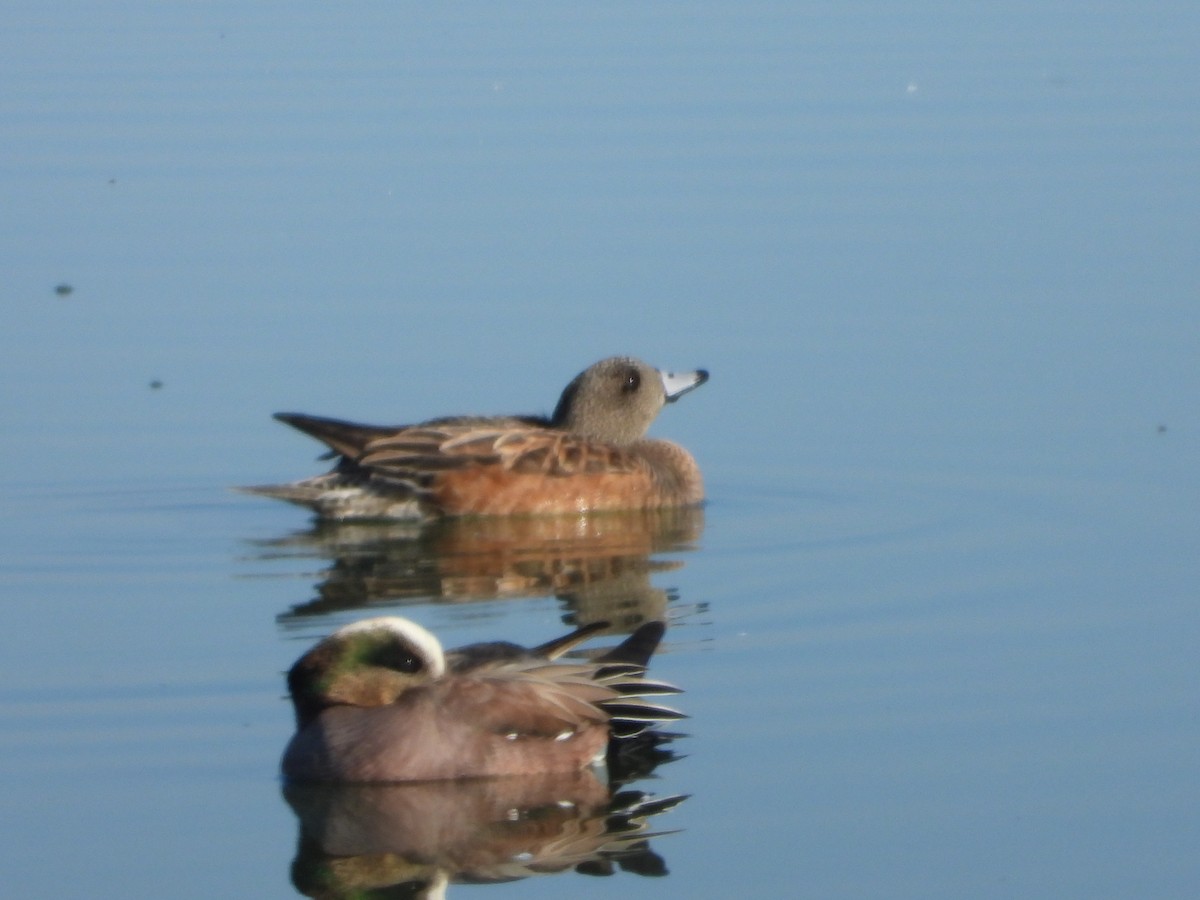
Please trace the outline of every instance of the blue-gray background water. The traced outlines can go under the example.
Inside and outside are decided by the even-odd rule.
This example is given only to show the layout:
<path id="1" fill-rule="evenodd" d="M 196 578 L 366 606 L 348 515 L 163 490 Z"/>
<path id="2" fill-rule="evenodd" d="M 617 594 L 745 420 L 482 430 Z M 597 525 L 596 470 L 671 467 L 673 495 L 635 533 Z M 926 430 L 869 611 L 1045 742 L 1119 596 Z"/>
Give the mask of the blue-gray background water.
<path id="1" fill-rule="evenodd" d="M 667 878 L 565 874 L 450 892 L 510 896 L 1192 896 L 1200 889 L 1200 464 L 1200 8 L 1193 3 L 639 4 L 9 3 L 0 35 L 0 409 L 0 593 L 0 821 L 5 889 L 18 896 L 291 896 L 298 821 L 281 797 L 277 757 L 292 728 L 281 673 L 311 640 L 371 611 L 409 614 L 453 645 L 495 636 L 533 643 L 562 633 L 575 601 L 561 584 L 532 577 L 490 592 L 462 588 L 475 571 L 360 544 L 345 555 L 297 509 L 228 490 L 317 473 L 317 445 L 268 419 L 284 408 L 387 423 L 457 412 L 549 412 L 564 382 L 598 357 L 627 352 L 668 368 L 708 367 L 712 382 L 665 412 L 652 431 L 690 447 L 706 472 L 711 502 L 682 539 L 646 542 L 627 589 L 674 623 L 654 671 L 687 689 L 684 754 L 640 788 L 691 797 L 653 823 Z"/>

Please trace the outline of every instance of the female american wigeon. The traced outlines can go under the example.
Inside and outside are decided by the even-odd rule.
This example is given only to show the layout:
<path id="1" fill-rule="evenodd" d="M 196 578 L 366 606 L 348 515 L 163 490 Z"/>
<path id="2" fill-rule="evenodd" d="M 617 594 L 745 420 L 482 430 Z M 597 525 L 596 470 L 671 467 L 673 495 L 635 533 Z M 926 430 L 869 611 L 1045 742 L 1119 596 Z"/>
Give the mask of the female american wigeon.
<path id="1" fill-rule="evenodd" d="M 295 781 L 354 782 L 416 781 L 577 771 L 604 759 L 611 740 L 620 743 L 657 724 L 683 715 L 648 698 L 679 692 L 677 688 L 644 678 L 645 665 L 664 634 L 662 622 L 645 623 L 615 649 L 595 661 L 576 662 L 555 660 L 605 626 L 600 622 L 529 650 L 506 642 L 471 645 L 445 653 L 433 634 L 401 617 L 381 617 L 349 624 L 318 643 L 295 663 L 286 676 L 298 727 L 281 760 L 284 776 Z"/>
<path id="2" fill-rule="evenodd" d="M 703 481 L 695 460 L 681 445 L 643 437 L 662 407 L 708 380 L 706 370 L 667 374 L 631 357 L 612 357 L 592 365 L 567 385 L 552 416 L 447 417 L 399 427 L 372 426 L 294 413 L 278 413 L 275 417 L 324 442 L 340 460 L 331 472 L 295 483 L 246 489 L 313 508 L 320 517 L 332 519 L 427 519 L 445 516 L 560 513 L 676 507 L 699 503 L 704 497 Z"/>

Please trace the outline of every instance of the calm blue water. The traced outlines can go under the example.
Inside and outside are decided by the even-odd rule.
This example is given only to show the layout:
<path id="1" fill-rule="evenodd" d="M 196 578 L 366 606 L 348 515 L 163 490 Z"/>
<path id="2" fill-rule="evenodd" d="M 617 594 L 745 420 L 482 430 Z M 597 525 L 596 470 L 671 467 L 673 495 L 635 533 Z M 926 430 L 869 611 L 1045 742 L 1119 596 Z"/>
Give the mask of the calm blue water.
<path id="1" fill-rule="evenodd" d="M 312 640 L 370 611 L 403 611 L 454 644 L 495 637 L 538 643 L 575 620 L 668 614 L 674 623 L 654 671 L 686 689 L 684 755 L 635 787 L 688 799 L 650 823 L 669 876 L 554 874 L 491 887 L 451 885 L 449 895 L 683 895 L 1193 897 L 1200 887 L 1199 641 L 1200 509 L 1200 264 L 1195 249 L 1200 203 L 1200 13 L 1193 4 L 1002 3 L 608 6 L 205 3 L 9 4 L 0 38 L 0 410 L 0 488 L 0 773 L 5 886 L 19 896 L 291 895 L 299 825 L 275 772 L 291 723 L 281 673 Z M 228 489 L 314 474 L 317 445 L 269 420 L 281 408 L 396 423 L 449 412 L 546 412 L 579 368 L 617 351 L 672 368 L 707 366 L 712 382 L 665 412 L 653 431 L 688 445 L 705 468 L 711 500 L 701 517 L 680 523 L 544 534 L 448 533 L 421 545 L 398 534 L 317 531 L 300 511 Z"/>

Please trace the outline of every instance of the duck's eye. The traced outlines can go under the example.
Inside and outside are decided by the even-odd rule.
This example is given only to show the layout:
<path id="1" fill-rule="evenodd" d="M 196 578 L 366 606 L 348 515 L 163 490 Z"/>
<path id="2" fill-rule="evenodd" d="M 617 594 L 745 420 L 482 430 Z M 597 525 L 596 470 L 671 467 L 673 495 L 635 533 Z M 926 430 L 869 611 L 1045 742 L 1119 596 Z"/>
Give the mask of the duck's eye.
<path id="1" fill-rule="evenodd" d="M 641 374 L 636 370 L 629 370 L 625 375 L 622 384 L 622 392 L 627 394 L 635 392 L 640 388 L 641 380 Z"/>
<path id="2" fill-rule="evenodd" d="M 370 664 L 404 673 L 415 673 L 423 669 L 423 663 L 420 657 L 404 647 L 393 644 L 389 644 L 378 647 L 371 655 Z"/>

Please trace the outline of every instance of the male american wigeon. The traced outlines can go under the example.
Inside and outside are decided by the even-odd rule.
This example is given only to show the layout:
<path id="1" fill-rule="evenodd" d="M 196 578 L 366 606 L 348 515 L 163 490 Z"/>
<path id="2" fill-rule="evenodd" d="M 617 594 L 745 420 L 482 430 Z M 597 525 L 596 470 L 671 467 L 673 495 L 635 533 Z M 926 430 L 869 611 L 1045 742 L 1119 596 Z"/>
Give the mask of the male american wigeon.
<path id="1" fill-rule="evenodd" d="M 484 778 L 386 784 L 284 784 L 283 795 L 299 820 L 300 838 L 291 870 L 295 888 L 305 896 L 328 898 L 441 898 L 450 883 L 487 884 L 573 870 L 612 875 L 617 866 L 630 873 L 648 876 L 665 874 L 663 861 L 650 842 L 664 833 L 653 829 L 653 820 L 687 800 L 681 795 L 658 797 L 623 785 L 615 792 L 590 770 L 512 778 Z"/>
<path id="2" fill-rule="evenodd" d="M 614 742 L 628 741 L 659 722 L 682 718 L 682 714 L 649 698 L 678 692 L 677 688 L 644 678 L 645 667 L 665 631 L 662 622 L 645 623 L 613 650 L 592 662 L 557 661 L 560 656 L 606 626 L 602 623 L 586 626 L 563 637 L 531 649 L 504 642 L 469 645 L 446 653 L 431 632 L 401 617 L 381 617 L 346 625 L 318 643 L 294 664 L 286 677 L 298 725 L 281 761 L 284 776 L 297 781 L 354 782 L 416 781 L 576 771 L 603 760 Z"/>
<path id="3" fill-rule="evenodd" d="M 669 441 L 645 439 L 645 433 L 663 406 L 704 383 L 709 374 L 704 370 L 668 374 L 630 357 L 610 357 L 591 366 L 569 382 L 551 416 L 445 417 L 403 427 L 372 426 L 295 413 L 278 413 L 275 417 L 324 442 L 339 459 L 333 471 L 295 483 L 245 489 L 310 507 L 321 517 L 332 519 L 392 518 L 427 519 L 445 516 L 560 513 L 676 507 L 699 503 L 704 497 L 703 481 L 696 460 L 682 447 Z"/>

